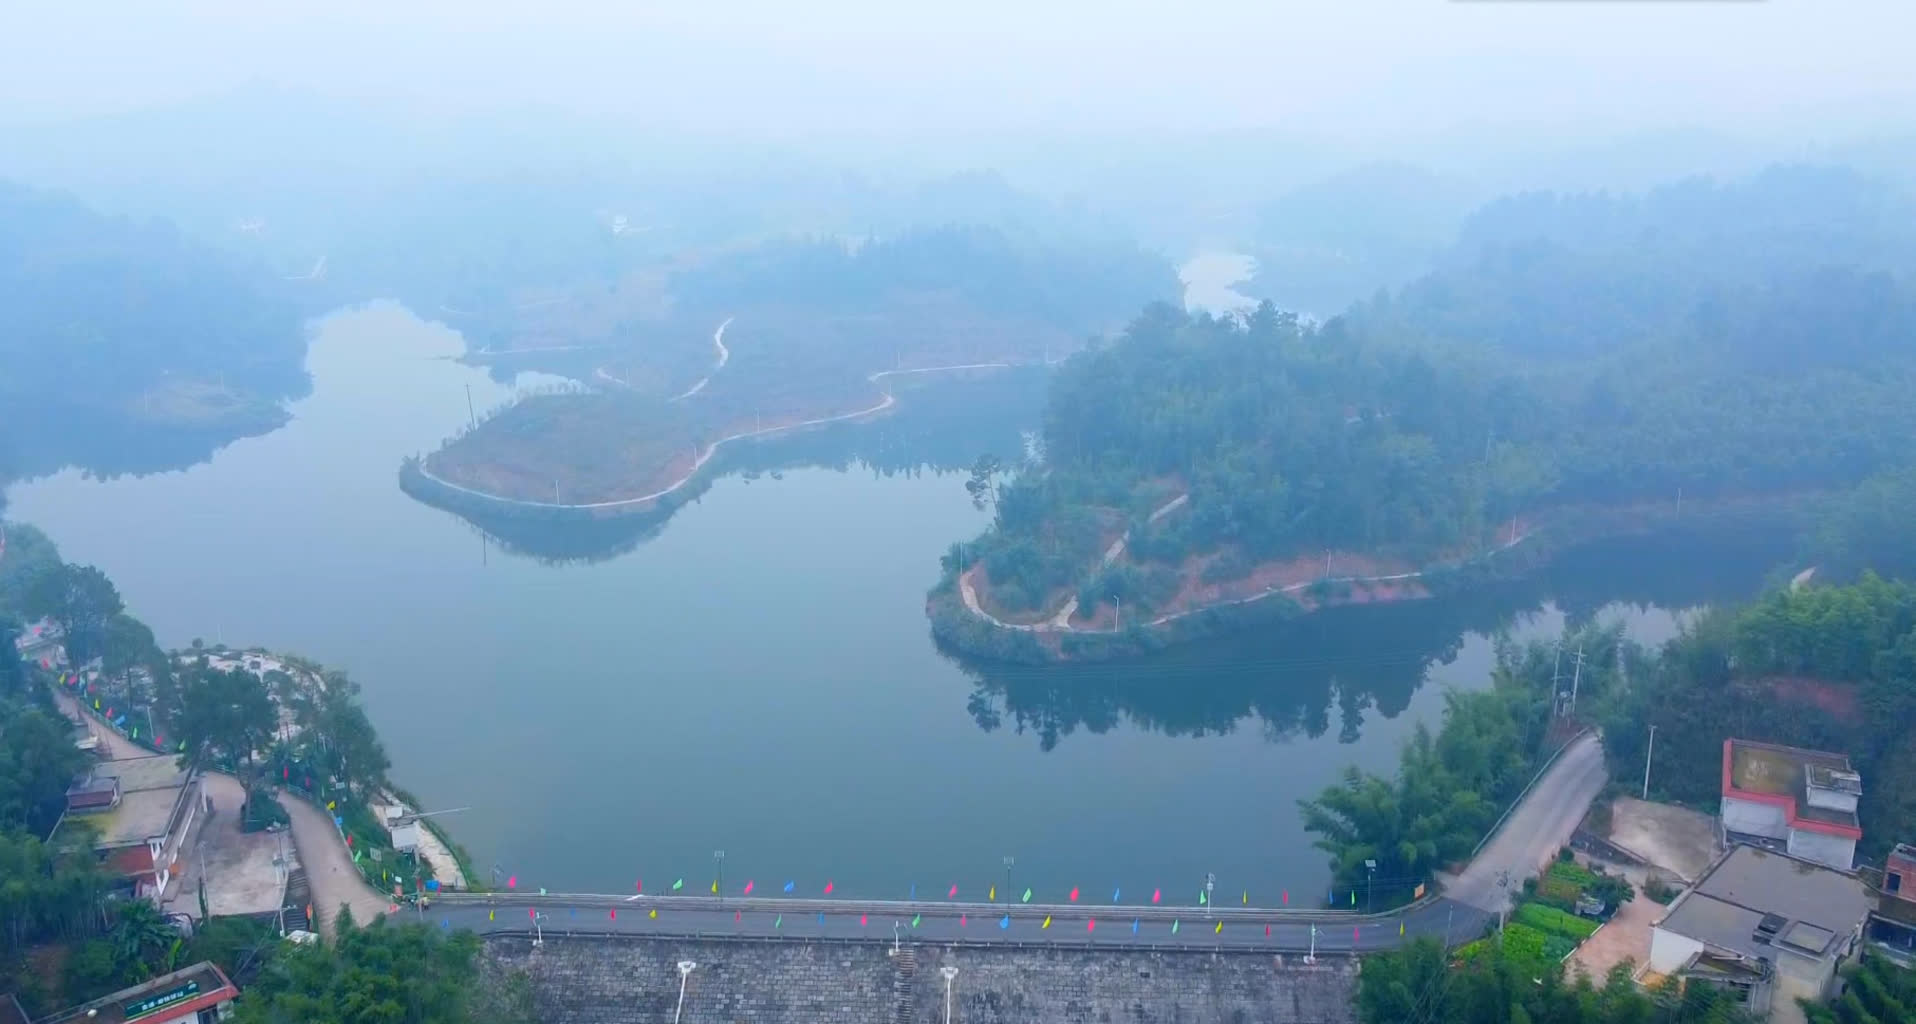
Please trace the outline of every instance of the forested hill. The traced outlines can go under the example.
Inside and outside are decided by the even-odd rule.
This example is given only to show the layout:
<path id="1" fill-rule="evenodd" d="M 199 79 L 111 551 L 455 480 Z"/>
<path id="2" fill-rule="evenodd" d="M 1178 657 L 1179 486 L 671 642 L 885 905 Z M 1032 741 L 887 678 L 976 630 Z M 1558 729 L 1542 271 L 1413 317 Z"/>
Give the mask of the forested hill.
<path id="1" fill-rule="evenodd" d="M 1692 239 L 1669 247 L 1591 244 L 1513 275 L 1495 259 L 1444 270 L 1393 298 L 1314 328 L 1265 306 L 1241 322 L 1151 308 L 1113 345 L 1075 357 L 1056 376 L 1045 420 L 1045 461 L 994 490 L 997 516 L 987 535 L 947 559 L 947 571 L 982 564 L 973 576 L 987 605 L 1010 620 L 1037 621 L 1078 600 L 1073 626 L 1099 628 L 1100 607 L 1122 599 L 1127 619 L 1178 612 L 1288 582 L 1302 559 L 1323 567 L 1327 550 L 1380 573 L 1466 558 L 1506 541 L 1562 510 L 1787 494 L 1842 488 L 1913 460 L 1907 439 L 1916 435 L 1916 294 L 1909 281 L 1861 259 L 1893 252 L 1865 217 L 1837 224 L 1797 262 L 1756 259 L 1746 236 L 1693 231 L 1668 210 L 1634 231 L 1637 236 Z M 1612 317 L 1615 297 L 1592 293 L 1601 280 L 1654 281 L 1674 294 L 1642 331 Z M 1717 204 L 1734 221 L 1799 200 L 1786 175 L 1739 184 L 1768 198 Z M 1527 358 L 1511 349 L 1559 330 L 1577 332 L 1585 344 L 1542 343 L 1553 358 Z M 1738 251 L 1694 273 L 1706 237 Z M 1129 527 L 1130 544 L 1108 567 L 1098 557 Z M 1186 492 L 1189 501 L 1147 526 L 1144 515 Z M 1764 236 L 1780 252 L 1788 226 Z"/>
<path id="2" fill-rule="evenodd" d="M 0 378 L 0 474 L 42 472 L 73 462 L 102 472 L 157 468 L 184 458 L 203 457 L 211 444 L 278 423 L 280 400 L 306 390 L 302 313 L 281 295 L 271 275 L 190 241 L 165 222 L 138 223 L 102 217 L 70 199 L 0 184 Z M 182 449 L 167 450 L 168 439 L 189 436 Z"/>
<path id="3" fill-rule="evenodd" d="M 1177 298 L 1182 288 L 1172 264 L 1133 245 L 1081 238 L 1065 241 L 1013 236 L 995 228 L 974 225 L 918 229 L 856 245 L 836 238 L 787 238 L 721 256 L 702 266 L 673 275 L 669 288 L 679 305 L 700 309 L 729 310 L 751 305 L 797 306 L 826 313 L 871 313 L 930 298 L 941 299 L 974 313 L 1000 319 L 1025 320 L 1080 333 L 1120 325 L 1146 301 Z"/>
<path id="4" fill-rule="evenodd" d="M 1528 193 L 1496 200 L 1470 216 L 1436 270 L 1382 300 L 1358 304 L 1348 318 L 1386 333 L 1493 346 L 1519 356 L 1571 360 L 1637 346 L 1665 347 L 1682 335 L 1715 344 L 1720 355 L 1746 358 L 1805 348 L 1805 332 L 1821 332 L 1817 292 L 1832 316 L 1869 297 L 1842 293 L 1881 287 L 1870 272 L 1916 273 L 1916 196 L 1844 168 L 1781 165 L 1739 181 L 1689 180 L 1639 195 Z"/>

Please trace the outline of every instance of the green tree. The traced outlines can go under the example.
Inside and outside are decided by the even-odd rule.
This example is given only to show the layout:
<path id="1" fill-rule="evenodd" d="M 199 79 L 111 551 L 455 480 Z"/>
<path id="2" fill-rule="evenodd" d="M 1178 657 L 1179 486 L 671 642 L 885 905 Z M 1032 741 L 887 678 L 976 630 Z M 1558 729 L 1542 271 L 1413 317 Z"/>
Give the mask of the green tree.
<path id="1" fill-rule="evenodd" d="M 184 942 L 183 937 L 152 902 L 144 900 L 123 901 L 115 911 L 110 936 L 121 975 L 135 983 L 176 968 L 175 961 Z"/>
<path id="2" fill-rule="evenodd" d="M 480 970 L 480 941 L 468 931 L 445 936 L 439 929 L 417 924 L 398 924 L 382 919 L 365 928 L 343 923 L 333 943 L 290 950 L 266 967 L 236 1005 L 235 1024 L 530 1024 L 524 986 L 503 986 Z"/>
<path id="3" fill-rule="evenodd" d="M 49 618 L 61 627 L 68 656 L 76 664 L 85 664 L 102 654 L 107 621 L 124 609 L 121 597 L 109 578 L 98 568 L 64 563 L 49 567 L 39 574 L 28 587 L 25 604 L 27 614 Z"/>
<path id="4" fill-rule="evenodd" d="M 160 652 L 151 629 L 138 619 L 121 612 L 109 617 L 103 624 L 101 642 L 102 671 L 106 676 L 119 680 L 123 690 L 130 690 L 131 675 L 134 668 L 152 665 Z"/>

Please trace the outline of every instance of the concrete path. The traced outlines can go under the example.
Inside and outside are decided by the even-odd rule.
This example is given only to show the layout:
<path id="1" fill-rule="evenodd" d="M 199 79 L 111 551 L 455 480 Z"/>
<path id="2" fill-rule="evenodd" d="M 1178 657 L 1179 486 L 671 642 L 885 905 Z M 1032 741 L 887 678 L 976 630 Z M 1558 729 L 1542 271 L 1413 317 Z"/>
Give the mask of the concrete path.
<path id="1" fill-rule="evenodd" d="M 1538 780 L 1464 870 L 1446 884 L 1445 894 L 1450 898 L 1492 914 L 1511 907 L 1524 879 L 1538 873 L 1566 844 L 1608 778 L 1599 737 L 1594 732 L 1572 742 Z"/>
<path id="2" fill-rule="evenodd" d="M 356 920 L 364 924 L 389 911 L 389 900 L 365 883 L 351 861 L 350 854 L 326 813 L 297 798 L 283 793 L 276 798 L 289 817 L 297 857 L 305 869 L 312 892 L 313 906 L 322 934 L 330 935 L 339 905 L 351 905 Z M 155 753 L 100 723 L 70 695 L 55 688 L 55 700 L 69 717 L 79 716 L 95 734 L 111 760 L 150 757 Z M 211 770 L 202 774 L 203 783 L 218 809 L 235 815 L 244 799 L 244 788 L 235 777 Z"/>

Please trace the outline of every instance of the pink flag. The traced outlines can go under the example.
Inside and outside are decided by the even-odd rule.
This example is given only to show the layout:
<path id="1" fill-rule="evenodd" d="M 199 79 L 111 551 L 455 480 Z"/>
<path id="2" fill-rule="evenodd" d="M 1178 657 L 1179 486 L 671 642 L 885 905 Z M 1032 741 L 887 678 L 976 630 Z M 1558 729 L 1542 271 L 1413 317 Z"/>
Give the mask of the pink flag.
<path id="1" fill-rule="evenodd" d="M 528 908 L 528 914 L 530 919 L 536 919 L 536 911 L 532 908 Z"/>
<path id="2" fill-rule="evenodd" d="M 509 876 L 507 884 L 509 889 L 516 889 L 516 875 Z"/>
<path id="3" fill-rule="evenodd" d="M 611 920 L 616 920 L 616 908 L 612 908 L 609 912 L 609 916 Z"/>
<path id="4" fill-rule="evenodd" d="M 1282 891 L 1282 901 L 1284 905 L 1288 905 L 1288 889 Z"/>
<path id="5" fill-rule="evenodd" d="M 1161 897 L 1161 890 L 1155 888 L 1150 901 L 1154 904 L 1159 904 Z"/>
<path id="6" fill-rule="evenodd" d="M 834 888 L 834 883 L 828 880 L 824 888 L 823 892 L 828 895 L 832 893 Z"/>
<path id="7" fill-rule="evenodd" d="M 1359 940 L 1359 927 L 1353 927 L 1353 940 L 1354 946 Z"/>
<path id="8" fill-rule="evenodd" d="M 1087 931 L 1095 931 L 1095 918 L 1087 920 Z"/>
<path id="9" fill-rule="evenodd" d="M 950 888 L 948 894 L 948 898 L 955 899 L 957 894 L 957 887 L 954 883 Z"/>
<path id="10" fill-rule="evenodd" d="M 744 887 L 743 892 L 744 894 L 748 895 L 753 891 L 754 883 L 752 880 L 748 880 Z"/>
<path id="11" fill-rule="evenodd" d="M 742 912 L 735 911 L 735 923 L 739 923 L 742 922 Z"/>
<path id="12" fill-rule="evenodd" d="M 1268 939 L 1271 935 L 1271 926 L 1267 924 L 1265 928 L 1265 935 Z"/>
<path id="13" fill-rule="evenodd" d="M 867 915 L 861 914 L 860 921 L 861 928 L 862 927 L 866 926 L 868 922 L 868 919 Z"/>
<path id="14" fill-rule="evenodd" d="M 1075 902 L 1079 897 L 1079 890 L 1077 887 L 1073 887 L 1070 891 L 1069 896 L 1070 901 Z"/>
<path id="15" fill-rule="evenodd" d="M 642 879 L 635 880 L 635 891 L 641 893 L 643 892 L 643 886 Z"/>
<path id="16" fill-rule="evenodd" d="M 960 921 L 961 927 L 965 927 L 967 924 L 967 915 L 961 913 L 961 917 Z"/>

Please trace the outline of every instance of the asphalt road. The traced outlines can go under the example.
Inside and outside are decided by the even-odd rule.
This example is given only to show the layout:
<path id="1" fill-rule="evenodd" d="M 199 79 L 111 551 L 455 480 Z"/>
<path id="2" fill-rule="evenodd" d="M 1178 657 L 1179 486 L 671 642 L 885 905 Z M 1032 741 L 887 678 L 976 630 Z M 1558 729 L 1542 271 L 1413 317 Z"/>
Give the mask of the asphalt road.
<path id="1" fill-rule="evenodd" d="M 1525 879 L 1535 874 L 1564 846 L 1604 785 L 1607 777 L 1600 739 L 1593 732 L 1571 743 L 1512 811 L 1501 828 L 1456 877 L 1445 880 L 1443 892 L 1450 899 L 1492 914 L 1512 906 L 1512 895 Z"/>

